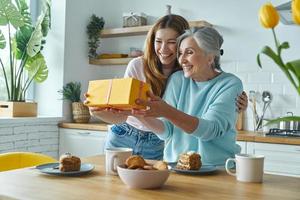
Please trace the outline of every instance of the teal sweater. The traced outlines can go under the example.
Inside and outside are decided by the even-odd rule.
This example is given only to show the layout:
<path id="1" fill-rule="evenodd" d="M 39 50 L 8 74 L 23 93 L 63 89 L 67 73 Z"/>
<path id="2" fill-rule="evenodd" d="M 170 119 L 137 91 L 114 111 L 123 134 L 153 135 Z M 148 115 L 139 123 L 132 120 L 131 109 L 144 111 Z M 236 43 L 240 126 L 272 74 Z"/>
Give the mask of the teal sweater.
<path id="1" fill-rule="evenodd" d="M 229 73 L 223 72 L 213 79 L 205 82 L 196 82 L 189 78 L 184 78 L 182 70 L 173 74 L 170 78 L 163 98 L 170 105 L 186 113 L 199 119 L 199 123 L 197 128 L 192 134 L 188 134 L 165 119 L 161 118 L 164 124 L 164 132 L 158 135 L 161 139 L 165 140 L 164 160 L 168 162 L 174 162 L 178 160 L 179 154 L 189 151 L 194 151 L 200 153 L 203 164 L 224 165 L 227 158 L 231 157 L 240 152 L 240 146 L 236 144 L 236 132 L 235 125 L 237 116 L 236 107 L 236 98 L 242 91 L 242 83 L 239 78 Z"/>

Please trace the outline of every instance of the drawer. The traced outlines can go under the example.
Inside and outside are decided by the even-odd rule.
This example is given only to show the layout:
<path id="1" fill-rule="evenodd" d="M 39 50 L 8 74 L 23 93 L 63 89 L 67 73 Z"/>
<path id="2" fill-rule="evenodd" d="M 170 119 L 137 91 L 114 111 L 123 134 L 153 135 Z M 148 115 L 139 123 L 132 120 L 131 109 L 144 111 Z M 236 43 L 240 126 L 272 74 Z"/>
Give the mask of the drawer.
<path id="1" fill-rule="evenodd" d="M 80 157 L 84 157 L 104 154 L 104 148 L 107 132 L 103 131 L 96 131 L 77 129 L 65 129 L 61 128 L 60 131 L 59 155 L 63 154 L 67 152 Z"/>

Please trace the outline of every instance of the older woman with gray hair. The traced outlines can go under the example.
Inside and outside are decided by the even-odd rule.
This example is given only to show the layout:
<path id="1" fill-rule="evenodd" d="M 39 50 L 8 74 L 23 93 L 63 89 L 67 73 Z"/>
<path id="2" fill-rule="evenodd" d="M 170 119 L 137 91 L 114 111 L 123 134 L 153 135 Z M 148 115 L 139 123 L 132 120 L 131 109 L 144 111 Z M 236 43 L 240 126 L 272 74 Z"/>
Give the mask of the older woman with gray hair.
<path id="1" fill-rule="evenodd" d="M 223 38 L 214 28 L 208 27 L 203 27 L 190 30 L 188 30 L 178 38 L 178 59 L 183 69 L 173 74 L 170 78 L 163 98 L 149 94 L 151 100 L 147 101 L 137 100 L 137 104 L 149 106 L 149 109 L 142 111 L 135 111 L 135 114 L 145 119 L 143 123 L 165 141 L 164 159 L 169 162 L 174 162 L 178 160 L 180 154 L 184 152 L 193 151 L 197 152 L 201 155 L 203 164 L 218 165 L 224 165 L 227 158 L 231 157 L 240 152 L 240 147 L 236 143 L 236 130 L 235 126 L 237 115 L 235 103 L 235 98 L 242 93 L 243 88 L 241 80 L 234 75 L 221 70 L 219 61 Z"/>

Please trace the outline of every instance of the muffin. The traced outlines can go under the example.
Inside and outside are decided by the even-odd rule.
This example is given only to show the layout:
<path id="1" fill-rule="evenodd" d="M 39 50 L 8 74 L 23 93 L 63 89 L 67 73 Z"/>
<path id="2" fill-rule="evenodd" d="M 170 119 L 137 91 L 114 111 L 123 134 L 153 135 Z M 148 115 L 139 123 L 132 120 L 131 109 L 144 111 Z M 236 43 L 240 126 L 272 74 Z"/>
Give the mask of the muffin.
<path id="1" fill-rule="evenodd" d="M 80 158 L 72 155 L 68 153 L 67 153 L 63 155 L 62 155 L 59 160 L 59 170 L 63 172 L 78 171 L 80 170 L 81 162 Z"/>
<path id="2" fill-rule="evenodd" d="M 194 152 L 186 152 L 188 153 L 184 153 L 179 156 L 179 159 L 176 166 L 177 169 L 188 170 L 198 170 L 200 169 L 202 164 L 201 160 L 201 156 L 198 154 Z"/>
<path id="3" fill-rule="evenodd" d="M 168 168 L 168 164 L 166 162 L 162 161 L 157 161 L 153 166 L 154 169 L 161 170 L 167 170 Z"/>
<path id="4" fill-rule="evenodd" d="M 125 163 L 125 165 L 128 167 L 126 168 L 133 169 L 144 168 L 144 167 L 146 164 L 145 159 L 144 161 L 143 157 L 136 155 L 132 155 L 134 156 L 131 156 L 128 158 L 127 159 Z"/>

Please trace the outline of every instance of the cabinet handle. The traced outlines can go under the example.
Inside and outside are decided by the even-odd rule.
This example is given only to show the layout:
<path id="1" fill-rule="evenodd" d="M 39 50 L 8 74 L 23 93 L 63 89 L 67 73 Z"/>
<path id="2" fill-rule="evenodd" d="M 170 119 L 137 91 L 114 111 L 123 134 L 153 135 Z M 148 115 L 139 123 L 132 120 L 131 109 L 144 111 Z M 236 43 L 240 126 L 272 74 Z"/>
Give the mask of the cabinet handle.
<path id="1" fill-rule="evenodd" d="M 77 133 L 84 136 L 85 135 L 90 135 L 92 133 L 88 132 L 79 132 Z"/>

